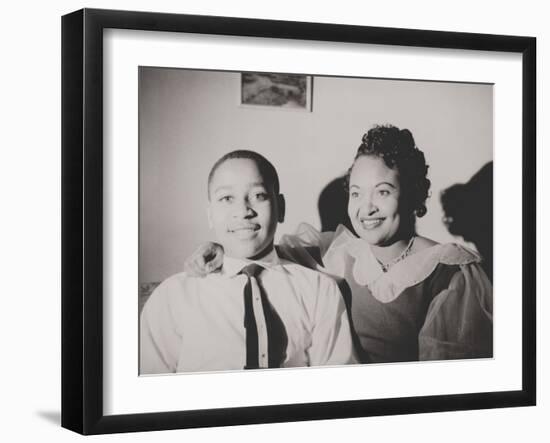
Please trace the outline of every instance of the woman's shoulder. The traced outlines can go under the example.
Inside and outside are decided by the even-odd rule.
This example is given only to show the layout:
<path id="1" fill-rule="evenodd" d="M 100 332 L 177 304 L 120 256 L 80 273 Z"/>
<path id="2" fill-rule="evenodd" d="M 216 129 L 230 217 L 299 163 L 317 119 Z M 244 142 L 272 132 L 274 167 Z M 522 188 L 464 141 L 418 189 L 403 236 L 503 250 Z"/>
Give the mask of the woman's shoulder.
<path id="1" fill-rule="evenodd" d="M 427 284 L 441 286 L 443 281 L 449 281 L 462 280 L 470 282 L 477 279 L 483 279 L 479 256 L 468 249 L 454 243 L 444 244 L 436 243 L 414 254 L 409 255 L 406 259 L 393 266 L 388 272 L 383 274 L 369 285 L 375 297 L 381 301 L 388 302 L 397 298 L 406 290 L 421 284 Z"/>
<path id="2" fill-rule="evenodd" d="M 441 244 L 429 238 L 421 236 L 416 236 L 413 244 L 412 251 L 413 253 L 421 251 L 435 246 Z"/>
<path id="3" fill-rule="evenodd" d="M 447 243 L 441 245 L 439 260 L 442 264 L 453 265 L 462 265 L 477 264 L 482 261 L 481 256 L 477 252 L 462 245 L 454 243 Z"/>
<path id="4" fill-rule="evenodd" d="M 482 259 L 476 252 L 462 245 L 455 243 L 439 243 L 429 238 L 421 236 L 416 236 L 411 252 L 410 258 L 423 259 L 424 257 L 427 261 L 450 265 L 465 265 L 471 263 L 479 263 Z"/>

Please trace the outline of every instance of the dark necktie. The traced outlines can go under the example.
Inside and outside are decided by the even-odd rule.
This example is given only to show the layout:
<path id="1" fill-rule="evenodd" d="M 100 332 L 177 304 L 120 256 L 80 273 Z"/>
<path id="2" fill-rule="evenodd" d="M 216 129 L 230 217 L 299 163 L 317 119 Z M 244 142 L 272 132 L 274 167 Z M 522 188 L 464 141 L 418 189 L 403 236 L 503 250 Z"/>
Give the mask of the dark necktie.
<path id="1" fill-rule="evenodd" d="M 248 280 L 244 288 L 244 305 L 245 309 L 244 324 L 246 331 L 246 364 L 244 369 L 275 368 L 280 367 L 286 357 L 286 349 L 288 340 L 284 326 L 280 318 L 270 303 L 258 278 L 264 268 L 257 264 L 253 263 L 243 268 L 240 273 L 246 275 Z M 264 342 L 267 336 L 267 343 Z"/>

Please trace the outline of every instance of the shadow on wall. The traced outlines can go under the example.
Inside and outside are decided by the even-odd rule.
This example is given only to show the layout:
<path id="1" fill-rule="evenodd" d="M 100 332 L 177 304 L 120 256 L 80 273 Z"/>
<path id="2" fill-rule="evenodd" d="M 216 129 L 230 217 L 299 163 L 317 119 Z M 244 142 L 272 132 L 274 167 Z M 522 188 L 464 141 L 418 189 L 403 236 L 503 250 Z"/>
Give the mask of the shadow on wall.
<path id="1" fill-rule="evenodd" d="M 491 281 L 493 277 L 493 161 L 485 165 L 465 184 L 456 184 L 441 192 L 441 201 L 444 213 L 444 222 L 452 235 L 462 236 L 464 240 L 473 243 L 483 258 L 482 266 Z"/>
<path id="2" fill-rule="evenodd" d="M 321 229 L 323 232 L 330 231 L 335 231 L 338 225 L 342 224 L 348 228 L 351 232 L 354 232 L 347 210 L 348 198 L 348 194 L 345 188 L 345 184 L 346 177 L 342 176 L 331 181 L 322 191 L 319 197 L 318 204 L 318 208 L 321 221 Z"/>

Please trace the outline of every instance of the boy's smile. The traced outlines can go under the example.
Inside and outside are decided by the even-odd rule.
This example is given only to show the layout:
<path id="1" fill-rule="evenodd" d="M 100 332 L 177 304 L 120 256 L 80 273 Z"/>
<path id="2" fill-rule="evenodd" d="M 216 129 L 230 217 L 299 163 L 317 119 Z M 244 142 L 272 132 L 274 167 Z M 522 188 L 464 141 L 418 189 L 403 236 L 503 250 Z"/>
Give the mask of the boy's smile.
<path id="1" fill-rule="evenodd" d="M 245 239 L 247 238 L 251 238 L 257 235 L 261 228 L 260 224 L 253 223 L 255 224 L 249 224 L 241 225 L 234 227 L 228 229 L 228 232 L 235 234 Z"/>
<path id="2" fill-rule="evenodd" d="M 227 160 L 217 168 L 211 180 L 210 187 L 210 199 L 208 211 L 210 226 L 214 229 L 218 239 L 228 256 L 239 258 L 257 258 L 271 252 L 277 224 L 283 220 L 281 200 L 282 196 L 276 196 L 273 189 L 273 184 L 266 182 L 254 160 L 243 158 L 236 158 Z"/>

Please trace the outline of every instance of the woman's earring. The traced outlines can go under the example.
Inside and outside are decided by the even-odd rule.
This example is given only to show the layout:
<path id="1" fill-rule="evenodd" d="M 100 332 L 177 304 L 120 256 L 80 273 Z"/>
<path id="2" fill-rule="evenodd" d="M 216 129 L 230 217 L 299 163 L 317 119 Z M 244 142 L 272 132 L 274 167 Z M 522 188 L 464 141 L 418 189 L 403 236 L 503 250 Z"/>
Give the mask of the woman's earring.
<path id="1" fill-rule="evenodd" d="M 420 218 L 424 216 L 427 212 L 426 206 L 422 205 L 414 211 L 416 216 L 416 217 Z"/>

